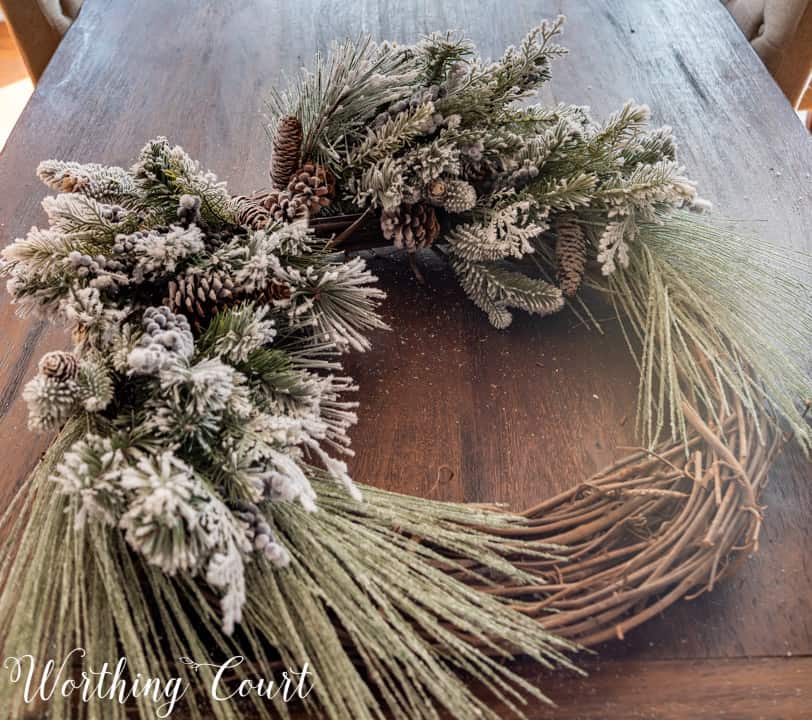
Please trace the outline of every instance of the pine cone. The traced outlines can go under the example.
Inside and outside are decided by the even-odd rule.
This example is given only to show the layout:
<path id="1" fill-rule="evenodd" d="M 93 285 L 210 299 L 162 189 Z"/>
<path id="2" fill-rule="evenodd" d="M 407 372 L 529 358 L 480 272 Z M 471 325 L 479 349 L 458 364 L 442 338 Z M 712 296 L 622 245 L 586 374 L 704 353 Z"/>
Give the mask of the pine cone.
<path id="1" fill-rule="evenodd" d="M 65 381 L 73 379 L 76 375 L 78 370 L 78 359 L 73 353 L 62 351 L 52 351 L 44 355 L 39 362 L 39 370 L 42 375 L 52 378 L 58 381 Z"/>
<path id="2" fill-rule="evenodd" d="M 303 136 L 301 124 L 295 116 L 284 116 L 279 120 L 273 142 L 270 170 L 272 185 L 275 189 L 284 189 L 299 166 L 301 147 Z"/>
<path id="3" fill-rule="evenodd" d="M 429 202 L 433 205 L 441 207 L 445 202 L 447 194 L 447 182 L 441 179 L 435 179 L 426 186 L 426 196 Z"/>
<path id="4" fill-rule="evenodd" d="M 334 192 L 335 179 L 331 172 L 325 167 L 309 161 L 295 172 L 288 183 L 287 189 L 293 197 L 305 202 L 309 215 L 315 215 L 324 207 L 329 206 Z"/>
<path id="5" fill-rule="evenodd" d="M 462 213 L 471 209 L 476 205 L 477 193 L 472 184 L 463 180 L 450 180 L 436 179 L 427 185 L 425 192 L 430 204 L 443 208 L 451 213 Z"/>
<path id="6" fill-rule="evenodd" d="M 450 213 L 461 213 L 470 210 L 476 205 L 477 195 L 475 189 L 470 183 L 459 180 L 454 180 L 446 183 L 446 192 L 442 207 Z"/>
<path id="7" fill-rule="evenodd" d="M 410 252 L 430 246 L 439 237 L 440 227 L 434 208 L 426 203 L 418 203 L 413 205 L 403 204 L 394 210 L 383 212 L 381 218 L 381 229 L 385 238 L 392 241 L 397 248 L 405 248 Z"/>
<path id="8" fill-rule="evenodd" d="M 262 228 L 269 222 L 271 215 L 267 208 L 261 203 L 254 198 L 245 196 L 236 196 L 233 198 L 234 206 L 234 212 L 236 221 L 239 225 L 257 230 Z"/>
<path id="9" fill-rule="evenodd" d="M 474 162 L 467 157 L 463 157 L 463 175 L 468 181 L 472 183 L 480 195 L 488 194 L 494 188 L 496 176 L 503 171 L 502 164 L 498 159 L 494 160 L 487 158 L 483 158 Z"/>
<path id="10" fill-rule="evenodd" d="M 274 565 L 283 566 L 289 563 L 290 557 L 284 547 L 279 544 L 268 522 L 258 507 L 254 503 L 237 500 L 232 503 L 232 510 L 235 516 L 244 522 L 247 526 L 247 534 L 250 539 L 255 550 L 263 553 Z"/>
<path id="11" fill-rule="evenodd" d="M 265 288 L 261 295 L 261 300 L 267 304 L 272 305 L 280 301 L 288 300 L 291 296 L 291 287 L 284 283 L 273 279 Z"/>
<path id="12" fill-rule="evenodd" d="M 263 199 L 262 204 L 267 211 L 270 218 L 277 221 L 292 222 L 298 219 L 307 217 L 308 213 L 308 208 L 307 197 L 303 195 L 297 195 L 288 190 L 279 191 L 273 190 Z"/>
<path id="13" fill-rule="evenodd" d="M 558 267 L 557 272 L 558 281 L 562 291 L 567 297 L 572 297 L 577 293 L 583 278 L 586 261 L 586 242 L 583 230 L 573 213 L 563 213 L 554 218 L 552 226 L 556 236 L 556 245 L 555 250 Z"/>
<path id="14" fill-rule="evenodd" d="M 190 268 L 170 282 L 168 286 L 169 296 L 164 303 L 173 311 L 186 315 L 191 319 L 206 320 L 230 304 L 234 295 L 234 287 L 231 279 L 226 272 L 216 266 L 208 268 Z"/>
<path id="15" fill-rule="evenodd" d="M 201 203 L 201 198 L 197 196 L 185 194 L 180 197 L 177 212 L 178 218 L 182 226 L 187 228 L 192 224 L 201 224 L 201 215 L 200 211 Z"/>

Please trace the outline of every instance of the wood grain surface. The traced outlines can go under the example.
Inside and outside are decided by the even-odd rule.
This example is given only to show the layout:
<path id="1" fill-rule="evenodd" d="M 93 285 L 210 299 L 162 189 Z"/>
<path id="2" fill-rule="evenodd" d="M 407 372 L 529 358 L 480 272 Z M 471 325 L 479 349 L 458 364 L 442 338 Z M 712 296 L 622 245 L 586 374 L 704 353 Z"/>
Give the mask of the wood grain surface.
<path id="1" fill-rule="evenodd" d="M 812 706 L 812 686 L 809 681 L 812 670 L 812 657 L 782 658 L 751 658 L 703 660 L 616 660 L 605 662 L 587 662 L 588 677 L 580 678 L 561 673 L 543 674 L 527 669 L 525 676 L 555 698 L 556 706 L 552 707 L 533 701 L 529 715 L 537 720 L 808 720 Z M 495 705 L 505 718 L 510 717 L 508 708 Z"/>
<path id="2" fill-rule="evenodd" d="M 490 56 L 497 56 L 541 18 L 563 13 L 569 17 L 563 42 L 573 52 L 557 64 L 545 98 L 589 105 L 602 118 L 631 96 L 652 106 L 654 122 L 674 126 L 683 161 L 722 216 L 735 218 L 781 247 L 810 250 L 812 146 L 801 124 L 718 0 L 482 0 L 316 0 L 126 1 L 88 0 L 56 54 L 0 158 L 0 240 L 5 244 L 45 218 L 38 204 L 47 193 L 34 176 L 37 162 L 50 157 L 128 165 L 148 137 L 161 134 L 180 144 L 241 193 L 264 186 L 269 148 L 262 125 L 262 95 L 335 39 L 370 31 L 377 38 L 411 41 L 434 29 L 461 28 Z M 394 331 L 377 335 L 373 352 L 348 358 L 348 369 L 359 381 L 364 398 L 352 470 L 359 481 L 429 497 L 472 501 L 499 500 L 518 508 L 568 486 L 615 457 L 618 445 L 634 444 L 635 371 L 615 324 L 606 321 L 603 334 L 587 330 L 568 312 L 543 320 L 519 316 L 508 332 L 497 332 L 464 298 L 443 267 L 428 265 L 429 288 L 420 288 L 397 258 L 379 257 L 371 262 L 389 296 L 384 311 Z M 812 539 L 812 465 L 790 453 L 775 469 L 764 502 L 768 507 L 760 551 L 712 594 L 674 608 L 631 634 L 624 643 L 606 644 L 591 681 L 544 677 L 540 681 L 562 705 L 561 715 L 539 708 L 536 718 L 799 718 L 812 716 L 810 666 L 797 656 L 812 655 L 812 566 L 807 559 Z M 42 352 L 67 343 L 64 335 L 39 320 L 19 320 L 4 294 L 0 310 L 0 450 L 3 460 L 0 502 L 7 500 L 50 440 L 27 432 L 20 392 Z M 795 660 L 767 661 L 737 658 L 790 656 Z M 625 691 L 614 679 L 628 677 Z"/>

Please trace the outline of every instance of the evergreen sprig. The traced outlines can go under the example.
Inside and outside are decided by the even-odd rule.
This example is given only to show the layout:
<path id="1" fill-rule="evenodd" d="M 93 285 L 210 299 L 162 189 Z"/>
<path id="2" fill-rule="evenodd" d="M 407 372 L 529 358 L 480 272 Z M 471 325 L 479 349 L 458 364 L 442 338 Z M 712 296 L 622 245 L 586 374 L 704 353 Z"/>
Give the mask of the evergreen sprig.
<path id="1" fill-rule="evenodd" d="M 39 169 L 48 184 L 66 191 L 44 202 L 50 228 L 33 230 L 4 250 L 3 270 L 14 302 L 67 323 L 78 342 L 72 352 L 45 355 L 38 374 L 25 388 L 31 427 L 50 430 L 79 417 L 88 433 L 68 448 L 52 476 L 75 510 L 75 523 L 118 528 L 134 551 L 167 574 L 199 575 L 221 595 L 222 627 L 229 634 L 241 618 L 246 595 L 244 566 L 260 557 L 285 566 L 290 556 L 256 508 L 256 503 L 299 502 L 311 512 L 317 506 L 311 467 L 316 462 L 354 497 L 358 495 L 339 456 L 349 451 L 348 432 L 355 420 L 354 404 L 341 397 L 355 386 L 341 375 L 337 356 L 348 348 L 367 348 L 366 331 L 383 325 L 375 310 L 381 295 L 361 260 L 337 264 L 330 261 L 304 226 L 294 223 L 251 232 L 233 223 L 233 201 L 215 175 L 205 172 L 181 149 L 160 138 L 147 144 L 132 170 L 50 161 Z M 187 278 L 206 278 L 187 304 L 174 296 Z M 200 318 L 196 303 L 209 300 L 203 288 L 219 293 L 208 317 Z M 105 203 L 114 196 L 125 205 Z"/>
<path id="2" fill-rule="evenodd" d="M 481 264 L 530 255 L 558 212 L 588 211 L 592 224 L 600 217 L 603 231 L 586 233 L 588 256 L 598 259 L 607 275 L 623 264 L 638 237 L 637 226 L 671 209 L 694 204 L 695 189 L 676 160 L 673 140 L 669 128 L 649 129 L 650 109 L 630 101 L 601 123 L 593 121 L 584 107 L 561 104 L 551 107 L 523 104 L 550 79 L 551 63 L 565 52 L 556 42 L 564 26 L 561 18 L 532 29 L 517 47 L 510 47 L 495 63 L 481 59 L 470 42 L 452 34 L 433 34 L 410 46 L 377 45 L 368 38 L 340 45 L 327 59 L 318 58 L 315 70 L 304 74 L 284 96 L 274 95 L 274 117 L 295 114 L 307 130 L 302 156 L 328 160 L 335 173 L 342 211 L 379 211 L 386 235 L 395 237 L 400 215 L 411 217 L 414 204 L 431 204 L 444 232 L 438 242 L 446 242 L 455 258 L 455 268 L 470 298 L 501 326 L 508 324 L 508 304 L 493 311 L 494 299 L 486 294 L 493 283 L 481 281 Z M 535 205 L 534 225 L 517 216 L 503 220 L 498 233 L 488 216 L 500 211 L 506 192 L 513 192 Z M 526 288 L 535 286 L 532 263 L 501 276 L 500 293 L 525 298 L 514 307 L 530 306 Z M 363 93 L 353 83 L 364 80 Z"/>

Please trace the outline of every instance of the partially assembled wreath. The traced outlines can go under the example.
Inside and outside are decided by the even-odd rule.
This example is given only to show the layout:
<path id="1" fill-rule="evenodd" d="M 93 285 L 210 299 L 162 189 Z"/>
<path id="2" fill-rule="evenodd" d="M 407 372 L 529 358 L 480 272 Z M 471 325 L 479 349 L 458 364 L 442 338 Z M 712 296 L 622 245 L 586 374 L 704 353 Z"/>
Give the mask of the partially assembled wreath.
<path id="1" fill-rule="evenodd" d="M 52 446 L 5 514 L 0 627 L 6 657 L 65 658 L 77 647 L 76 677 L 124 654 L 132 673 L 180 675 L 191 689 L 184 700 L 191 717 L 241 718 L 244 705 L 214 702 L 205 693 L 218 659 L 245 656 L 231 683 L 307 664 L 315 678 L 306 704 L 326 718 L 434 718 L 439 706 L 458 718 L 497 717 L 459 675 L 477 680 L 519 714 L 529 696 L 544 697 L 511 671 L 505 659 L 523 653 L 550 667 L 572 667 L 572 650 L 618 637 L 682 597 L 711 589 L 742 554 L 756 548 L 761 520 L 758 498 L 773 456 L 791 436 L 808 451 L 812 437 L 799 404 L 810 392 L 801 362 L 812 328 L 808 302 L 789 317 L 785 308 L 808 295 L 786 258 L 684 212 L 706 208 L 676 160 L 670 129 L 648 129 L 649 110 L 631 102 L 599 124 L 582 107 L 522 104 L 549 76 L 562 21 L 542 24 L 495 63 L 482 62 L 463 38 L 435 34 L 412 46 L 348 41 L 271 102 L 271 188 L 238 197 L 162 137 L 148 143 L 131 169 L 57 161 L 42 162 L 38 175 L 59 194 L 43 202 L 50 223 L 5 248 L 3 271 L 17 306 L 57 318 L 73 329 L 74 350 L 47 353 L 24 391 L 32 428 L 60 430 Z M 583 283 L 604 294 L 615 309 L 640 370 L 639 432 L 646 448 L 523 513 L 425 500 L 354 485 L 344 463 L 357 404 L 346 397 L 354 382 L 341 374 L 340 354 L 369 348 L 368 332 L 385 326 L 375 311 L 383 296 L 356 250 L 388 242 L 403 249 L 419 276 L 419 250 L 430 247 L 447 259 L 465 291 L 498 329 L 509 326 L 513 308 L 544 315 L 568 305 L 590 323 L 592 315 L 577 293 Z M 54 692 L 46 704 L 51 718 L 154 717 L 167 698 L 136 696 L 128 707 L 93 696 L 82 703 Z M 22 718 L 26 703 L 18 683 L 3 683 L 1 705 Z M 247 701 L 260 718 L 284 711 L 284 703 L 252 695 Z"/>

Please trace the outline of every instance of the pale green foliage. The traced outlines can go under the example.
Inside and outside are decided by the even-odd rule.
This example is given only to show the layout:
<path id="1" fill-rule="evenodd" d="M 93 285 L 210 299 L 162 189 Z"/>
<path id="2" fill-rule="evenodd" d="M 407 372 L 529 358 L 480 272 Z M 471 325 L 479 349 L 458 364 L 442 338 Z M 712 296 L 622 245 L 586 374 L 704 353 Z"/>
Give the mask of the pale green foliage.
<path id="1" fill-rule="evenodd" d="M 51 229 L 65 235 L 72 236 L 74 240 L 93 240 L 97 242 L 106 242 L 112 240 L 116 234 L 128 231 L 134 224 L 133 218 L 120 207 L 103 204 L 91 197 L 78 193 L 63 193 L 57 196 L 44 198 L 43 206 L 49 219 Z"/>
<path id="2" fill-rule="evenodd" d="M 501 207 L 492 208 L 483 213 L 484 217 L 476 223 L 462 224 L 456 226 L 449 233 L 447 239 L 453 252 L 461 261 L 486 262 L 507 258 L 521 259 L 524 255 L 534 252 L 533 241 L 547 228 L 546 223 L 536 213 L 533 201 L 526 199 L 517 199 L 511 194 L 504 194 Z M 532 221 L 530 216 L 535 216 L 541 223 Z"/>
<path id="3" fill-rule="evenodd" d="M 463 114 L 487 124 L 494 122 L 494 115 L 499 116 L 507 106 L 535 92 L 539 86 L 550 78 L 550 61 L 566 52 L 551 41 L 561 32 L 563 21 L 561 17 L 551 23 L 545 22 L 530 31 L 518 48 L 509 47 L 498 62 L 484 63 L 476 57 L 470 61 L 460 79 L 459 84 L 438 107 L 439 111 Z"/>
<path id="4" fill-rule="evenodd" d="M 553 107 L 521 104 L 549 79 L 551 62 L 565 52 L 554 41 L 563 28 L 561 19 L 533 28 L 518 47 L 508 49 L 497 62 L 479 59 L 471 42 L 451 34 L 434 34 L 409 47 L 377 46 L 368 39 L 343 45 L 290 88 L 284 102 L 274 99 L 275 115 L 295 113 L 307 130 L 302 155 L 328 159 L 338 179 L 337 190 L 344 211 L 372 209 L 396 216 L 401 204 L 430 203 L 439 217 L 456 270 L 473 299 L 502 328 L 508 323 L 507 305 L 550 313 L 561 303 L 539 301 L 539 286 L 531 264 L 518 262 L 548 241 L 548 218 L 564 211 L 588 212 L 592 225 L 603 224 L 602 231 L 587 233 L 589 259 L 597 259 L 607 275 L 627 261 L 631 246 L 639 241 L 638 223 L 651 221 L 662 212 L 693 203 L 696 191 L 675 159 L 675 150 L 669 128 L 648 130 L 649 108 L 630 101 L 600 124 L 592 120 L 585 108 L 561 104 Z M 506 191 L 533 207 L 532 219 L 496 221 L 494 216 L 504 212 Z M 465 270 L 465 263 L 485 264 L 510 258 L 515 263 L 501 270 L 499 284 L 484 280 L 480 266 Z M 545 252 L 538 255 L 549 276 L 556 274 Z M 361 94 L 349 79 L 367 81 Z M 448 189 L 438 197 L 431 190 L 432 183 Z"/>
<path id="5" fill-rule="evenodd" d="M 424 185 L 443 176 L 453 177 L 459 175 L 461 171 L 459 156 L 460 152 L 451 132 L 443 129 L 438 136 L 435 142 L 415 146 L 403 157 L 403 165 Z"/>
<path id="6" fill-rule="evenodd" d="M 276 334 L 273 321 L 265 318 L 268 314 L 266 306 L 256 308 L 251 305 L 244 305 L 228 313 L 220 313 L 213 318 L 198 344 L 198 349 L 224 358 L 230 362 L 239 363 L 248 361 L 253 353 L 271 343 Z"/>
<path id="7" fill-rule="evenodd" d="M 485 312 L 493 325 L 502 330 L 510 325 L 512 317 L 507 308 L 517 308 L 543 316 L 558 311 L 563 305 L 562 293 L 557 287 L 540 278 L 532 278 L 523 273 L 516 272 L 496 263 L 480 263 L 452 260 L 452 265 L 462 286 L 473 302 Z"/>
<path id="8" fill-rule="evenodd" d="M 376 278 L 365 269 L 365 264 L 361 258 L 355 258 L 344 263 L 322 267 L 310 266 L 303 270 L 290 266 L 278 269 L 277 276 L 293 288 L 288 307 L 289 323 L 314 327 L 317 332 L 317 337 L 343 350 L 365 351 L 371 346 L 366 334 L 370 331 L 387 327 L 373 311 L 377 304 L 384 296 L 381 290 L 369 286 Z"/>
<path id="9" fill-rule="evenodd" d="M 406 147 L 425 131 L 426 124 L 430 121 L 435 111 L 433 102 L 425 102 L 413 108 L 408 108 L 385 120 L 380 126 L 370 128 L 365 139 L 351 152 L 348 159 L 351 164 L 359 167 L 388 158 Z"/>
<path id="10" fill-rule="evenodd" d="M 539 203 L 552 210 L 571 210 L 581 207 L 585 207 L 590 205 L 598 183 L 598 179 L 593 173 L 579 171 L 574 174 L 553 179 L 540 181 L 532 190 Z"/>
<path id="11" fill-rule="evenodd" d="M 366 167 L 359 179 L 351 178 L 347 187 L 354 192 L 354 202 L 360 206 L 370 205 L 386 210 L 394 209 L 403 202 L 405 194 L 412 195 L 405 183 L 405 168 L 399 160 L 388 157 Z"/>
<path id="12" fill-rule="evenodd" d="M 779 420 L 791 430 L 806 452 L 812 450 L 811 428 L 801 417 L 801 404 L 812 395 L 812 383 L 804 363 L 812 330 L 810 289 L 798 268 L 809 267 L 809 256 L 781 254 L 756 237 L 736 234 L 731 228 L 700 222 L 688 213 L 679 213 L 664 223 L 640 225 L 640 242 L 631 245 L 629 262 L 607 277 L 595 278 L 595 286 L 604 289 L 616 308 L 640 367 L 639 429 L 647 443 L 655 444 L 664 434 L 675 439 L 686 436 L 681 401 L 697 402 L 703 413 L 719 422 L 718 391 L 695 358 L 701 350 L 719 387 L 737 399 L 758 424 Z"/>
<path id="13" fill-rule="evenodd" d="M 122 533 L 112 533 L 89 518 L 116 512 L 118 479 L 108 465 L 93 468 L 95 486 L 85 492 L 88 520 L 77 532 L 73 526 L 78 514 L 65 512 L 65 498 L 53 481 L 53 466 L 80 437 L 82 429 L 70 423 L 3 518 L 2 528 L 9 540 L 0 552 L 0 626 L 6 654 L 62 658 L 78 645 L 86 650 L 76 670 L 89 670 L 124 654 L 134 666 L 149 668 L 162 677 L 179 677 L 192 688 L 176 711 L 195 719 L 241 720 L 249 712 L 264 720 L 283 714 L 285 705 L 255 697 L 246 705 L 207 702 L 214 669 L 204 666 L 196 670 L 178 661 L 184 656 L 200 662 L 250 653 L 251 663 L 238 667 L 229 687 L 251 677 L 280 677 L 272 662 L 278 657 L 284 667 L 298 670 L 308 661 L 315 688 L 305 702 L 312 714 L 332 720 L 374 720 L 383 716 L 407 720 L 434 720 L 440 707 L 459 718 L 504 718 L 471 690 L 471 677 L 517 714 L 545 699 L 537 687 L 512 673 L 506 661 L 514 654 L 528 655 L 547 667 L 571 666 L 564 654 L 575 648 L 547 633 L 537 621 L 511 609 L 507 603 L 473 588 L 445 572 L 437 562 L 463 568 L 483 585 L 504 577 L 519 583 L 525 576 L 507 558 L 516 554 L 545 557 L 539 547 L 474 530 L 478 527 L 514 525 L 523 521 L 461 505 L 440 503 L 363 488 L 367 502 L 359 505 L 328 481 L 315 480 L 322 511 L 310 514 L 297 505 L 273 502 L 262 509 L 292 555 L 290 566 L 281 572 L 262 560 L 245 566 L 246 593 L 239 640 L 222 632 L 218 614 L 189 574 L 167 575 L 141 555 L 132 555 Z M 146 697 L 137 698 L 134 709 L 94 697 L 87 703 L 71 703 L 57 693 L 47 705 L 52 720 L 89 720 L 96 717 L 124 720 L 133 712 L 143 719 L 154 717 L 156 706 Z M 11 717 L 23 716 L 23 695 L 18 684 L 2 683 L 0 702 Z M 162 470 L 148 466 L 131 479 L 148 496 Z M 121 453 L 107 444 L 86 458 L 93 464 L 100 450 L 116 465 Z M 67 497 L 71 507 L 81 500 L 72 491 Z M 182 509 L 188 500 L 171 498 Z M 264 651 L 270 641 L 277 654 Z M 24 514 L 30 523 L 15 520 Z"/>
<path id="14" fill-rule="evenodd" d="M 471 42 L 459 34 L 448 32 L 446 33 L 432 33 L 416 44 L 413 49 L 415 56 L 415 62 L 419 70 L 419 77 L 424 83 L 429 84 L 443 79 L 454 64 L 464 60 L 474 53 L 475 47 Z"/>
<path id="15" fill-rule="evenodd" d="M 334 164 L 339 159 L 341 146 L 347 137 L 362 135 L 381 104 L 393 102 L 402 97 L 414 80 L 414 69 L 407 64 L 408 56 L 403 50 L 393 46 L 373 44 L 370 37 L 335 45 L 327 58 L 317 55 L 314 70 L 303 73 L 298 83 L 284 93 L 274 92 L 269 100 L 272 121 L 269 127 L 272 135 L 277 124 L 275 120 L 284 115 L 295 115 L 302 123 L 304 134 L 302 156 Z"/>
<path id="16" fill-rule="evenodd" d="M 178 218 L 178 202 L 181 196 L 187 195 L 201 199 L 200 211 L 204 222 L 215 226 L 233 221 L 232 203 L 224 182 L 219 182 L 212 173 L 201 171 L 196 161 L 192 160 L 180 146 L 170 146 L 166 138 L 160 137 L 147 144 L 132 169 L 139 204 L 158 216 L 163 222 L 172 222 Z"/>
<path id="17" fill-rule="evenodd" d="M 76 380 L 77 390 L 77 401 L 88 412 L 100 412 L 106 409 L 113 400 L 115 388 L 113 379 L 104 359 L 98 356 L 91 355 L 79 363 Z"/>

